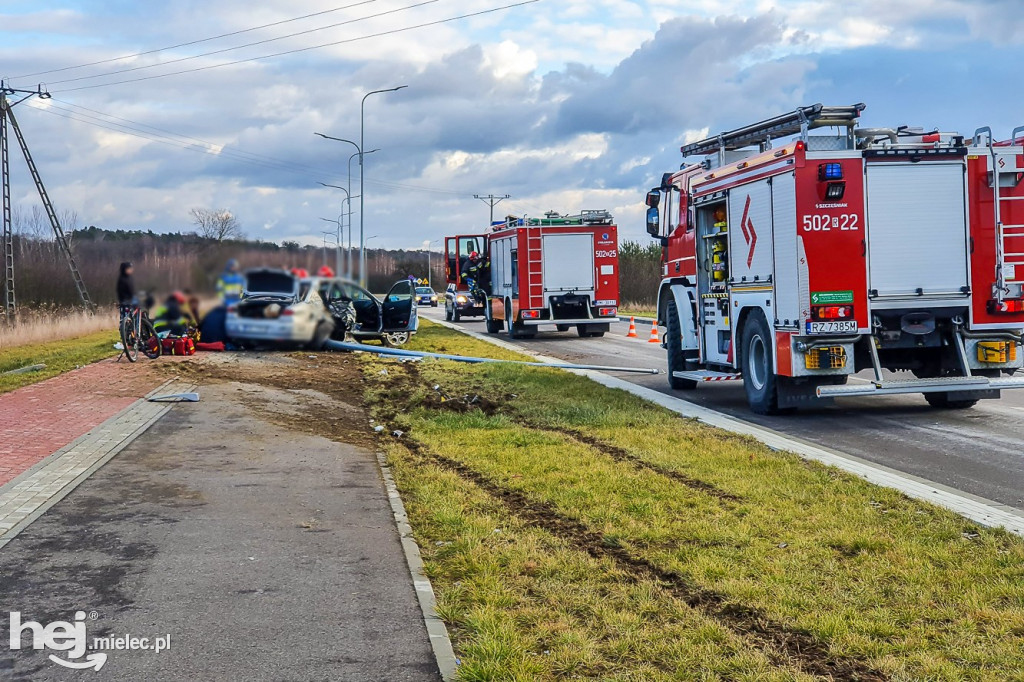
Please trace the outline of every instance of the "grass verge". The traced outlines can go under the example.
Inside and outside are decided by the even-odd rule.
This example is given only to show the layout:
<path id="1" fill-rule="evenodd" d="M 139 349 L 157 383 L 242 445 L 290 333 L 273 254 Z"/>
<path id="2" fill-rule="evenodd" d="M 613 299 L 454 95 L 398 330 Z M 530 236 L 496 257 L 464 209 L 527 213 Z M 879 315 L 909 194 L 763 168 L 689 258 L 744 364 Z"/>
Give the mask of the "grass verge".
<path id="1" fill-rule="evenodd" d="M 87 364 L 112 356 L 118 352 L 112 348 L 118 337 L 116 331 L 109 330 L 71 339 L 26 345 L 0 350 L 0 393 L 8 392 L 24 386 L 38 382 Z M 45 369 L 25 374 L 1 375 L 7 371 L 35 364 L 46 364 Z"/>
<path id="2" fill-rule="evenodd" d="M 1024 541 L 1002 531 L 981 528 L 956 515 L 828 468 L 680 417 L 633 396 L 563 372 L 503 365 L 464 366 L 448 362 L 396 363 L 378 360 L 366 362 L 367 396 L 377 419 L 406 433 L 385 445 L 462 664 L 459 675 L 466 680 L 542 680 L 572 677 L 631 680 L 691 679 L 1020 680 L 1024 669 Z M 507 352 L 438 326 L 425 324 L 415 339 L 417 349 L 494 356 Z"/>

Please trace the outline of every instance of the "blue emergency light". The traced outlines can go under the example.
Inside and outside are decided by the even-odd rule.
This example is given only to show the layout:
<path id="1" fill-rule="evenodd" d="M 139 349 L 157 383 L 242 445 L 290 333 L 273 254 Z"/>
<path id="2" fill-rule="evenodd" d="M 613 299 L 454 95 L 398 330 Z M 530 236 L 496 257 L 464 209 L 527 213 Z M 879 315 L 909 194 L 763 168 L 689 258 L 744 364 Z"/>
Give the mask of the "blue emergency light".
<path id="1" fill-rule="evenodd" d="M 841 180 L 843 178 L 842 167 L 840 163 L 826 163 L 819 166 L 819 181 Z"/>

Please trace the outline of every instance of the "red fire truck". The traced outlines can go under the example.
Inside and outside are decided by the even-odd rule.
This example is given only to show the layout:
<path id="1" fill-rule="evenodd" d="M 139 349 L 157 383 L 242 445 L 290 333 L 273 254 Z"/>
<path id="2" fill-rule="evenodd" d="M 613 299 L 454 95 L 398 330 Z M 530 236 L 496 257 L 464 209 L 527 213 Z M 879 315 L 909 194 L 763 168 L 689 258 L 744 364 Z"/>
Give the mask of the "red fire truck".
<path id="1" fill-rule="evenodd" d="M 504 329 L 514 338 L 533 338 L 541 325 L 554 325 L 558 331 L 566 331 L 575 326 L 580 337 L 602 337 L 617 318 L 619 287 L 617 227 L 608 211 L 587 210 L 575 215 L 563 216 L 551 211 L 542 218 L 510 218 L 493 226 L 490 234 L 464 235 L 446 238 L 448 270 L 459 281 L 471 251 L 478 251 L 487 263 L 478 286 L 487 291 L 483 312 L 488 332 L 494 334 Z"/>
<path id="2" fill-rule="evenodd" d="M 1000 389 L 1024 388 L 1024 377 L 1011 375 L 1024 364 L 1021 348 L 1024 323 L 1024 127 L 1015 129 L 1009 142 L 996 142 L 986 127 L 969 140 L 957 134 L 906 128 L 865 128 L 857 126 L 864 105 L 828 107 L 817 104 L 683 146 L 683 157 L 704 157 L 668 175 L 647 195 L 647 231 L 663 243 L 663 260 L 657 322 L 664 327 L 670 385 L 688 391 L 705 381 L 742 380 L 752 411 L 769 414 L 804 405 L 821 405 L 836 397 L 920 393 L 935 407 L 971 407 L 978 399 L 999 397 Z M 862 369 L 871 371 L 869 379 L 847 380 Z"/>
<path id="3" fill-rule="evenodd" d="M 574 325 L 580 337 L 601 337 L 609 330 L 611 321 L 616 320 L 619 291 L 617 228 L 610 213 L 602 211 L 584 211 L 574 216 L 561 216 L 553 212 L 540 219 L 511 219 L 488 235 L 491 282 L 489 301 L 486 316 L 488 333 L 497 333 L 503 328 L 514 338 L 532 338 L 540 325 L 555 325 L 558 331 L 567 331 Z"/>

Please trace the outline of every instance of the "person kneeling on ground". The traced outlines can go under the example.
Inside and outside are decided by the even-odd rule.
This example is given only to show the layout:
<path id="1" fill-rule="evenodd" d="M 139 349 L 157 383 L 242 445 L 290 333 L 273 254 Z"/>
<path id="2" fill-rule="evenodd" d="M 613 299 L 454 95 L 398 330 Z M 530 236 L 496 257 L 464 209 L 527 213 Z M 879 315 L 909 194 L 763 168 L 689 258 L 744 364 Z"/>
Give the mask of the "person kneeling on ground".
<path id="1" fill-rule="evenodd" d="M 176 291 L 167 299 L 165 303 L 156 310 L 153 320 L 154 327 L 158 334 L 166 332 L 174 336 L 182 336 L 186 334 L 190 326 L 196 327 L 196 323 L 186 307 L 186 297 L 180 292 Z"/>

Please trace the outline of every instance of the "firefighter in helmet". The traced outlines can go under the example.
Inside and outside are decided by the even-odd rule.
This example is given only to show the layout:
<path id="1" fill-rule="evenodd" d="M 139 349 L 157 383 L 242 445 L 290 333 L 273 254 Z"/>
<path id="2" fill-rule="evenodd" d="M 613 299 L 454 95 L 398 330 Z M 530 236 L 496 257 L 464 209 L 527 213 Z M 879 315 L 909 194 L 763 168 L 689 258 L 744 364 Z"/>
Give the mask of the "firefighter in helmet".
<path id="1" fill-rule="evenodd" d="M 488 264 L 477 251 L 472 251 L 469 256 L 465 266 L 462 271 L 462 277 L 466 281 L 467 289 L 476 296 L 478 291 L 482 290 L 481 286 Z"/>
<path id="2" fill-rule="evenodd" d="M 154 311 L 153 325 L 158 334 L 165 332 L 173 336 L 184 336 L 191 327 L 196 327 L 196 322 L 188 310 L 186 297 L 181 291 L 174 291 L 163 304 Z"/>
<path id="3" fill-rule="evenodd" d="M 244 277 L 239 271 L 239 265 L 236 259 L 232 258 L 227 261 L 224 271 L 219 278 L 216 284 L 218 294 L 221 300 L 224 305 L 231 305 L 237 303 L 241 297 L 244 286 Z"/>

